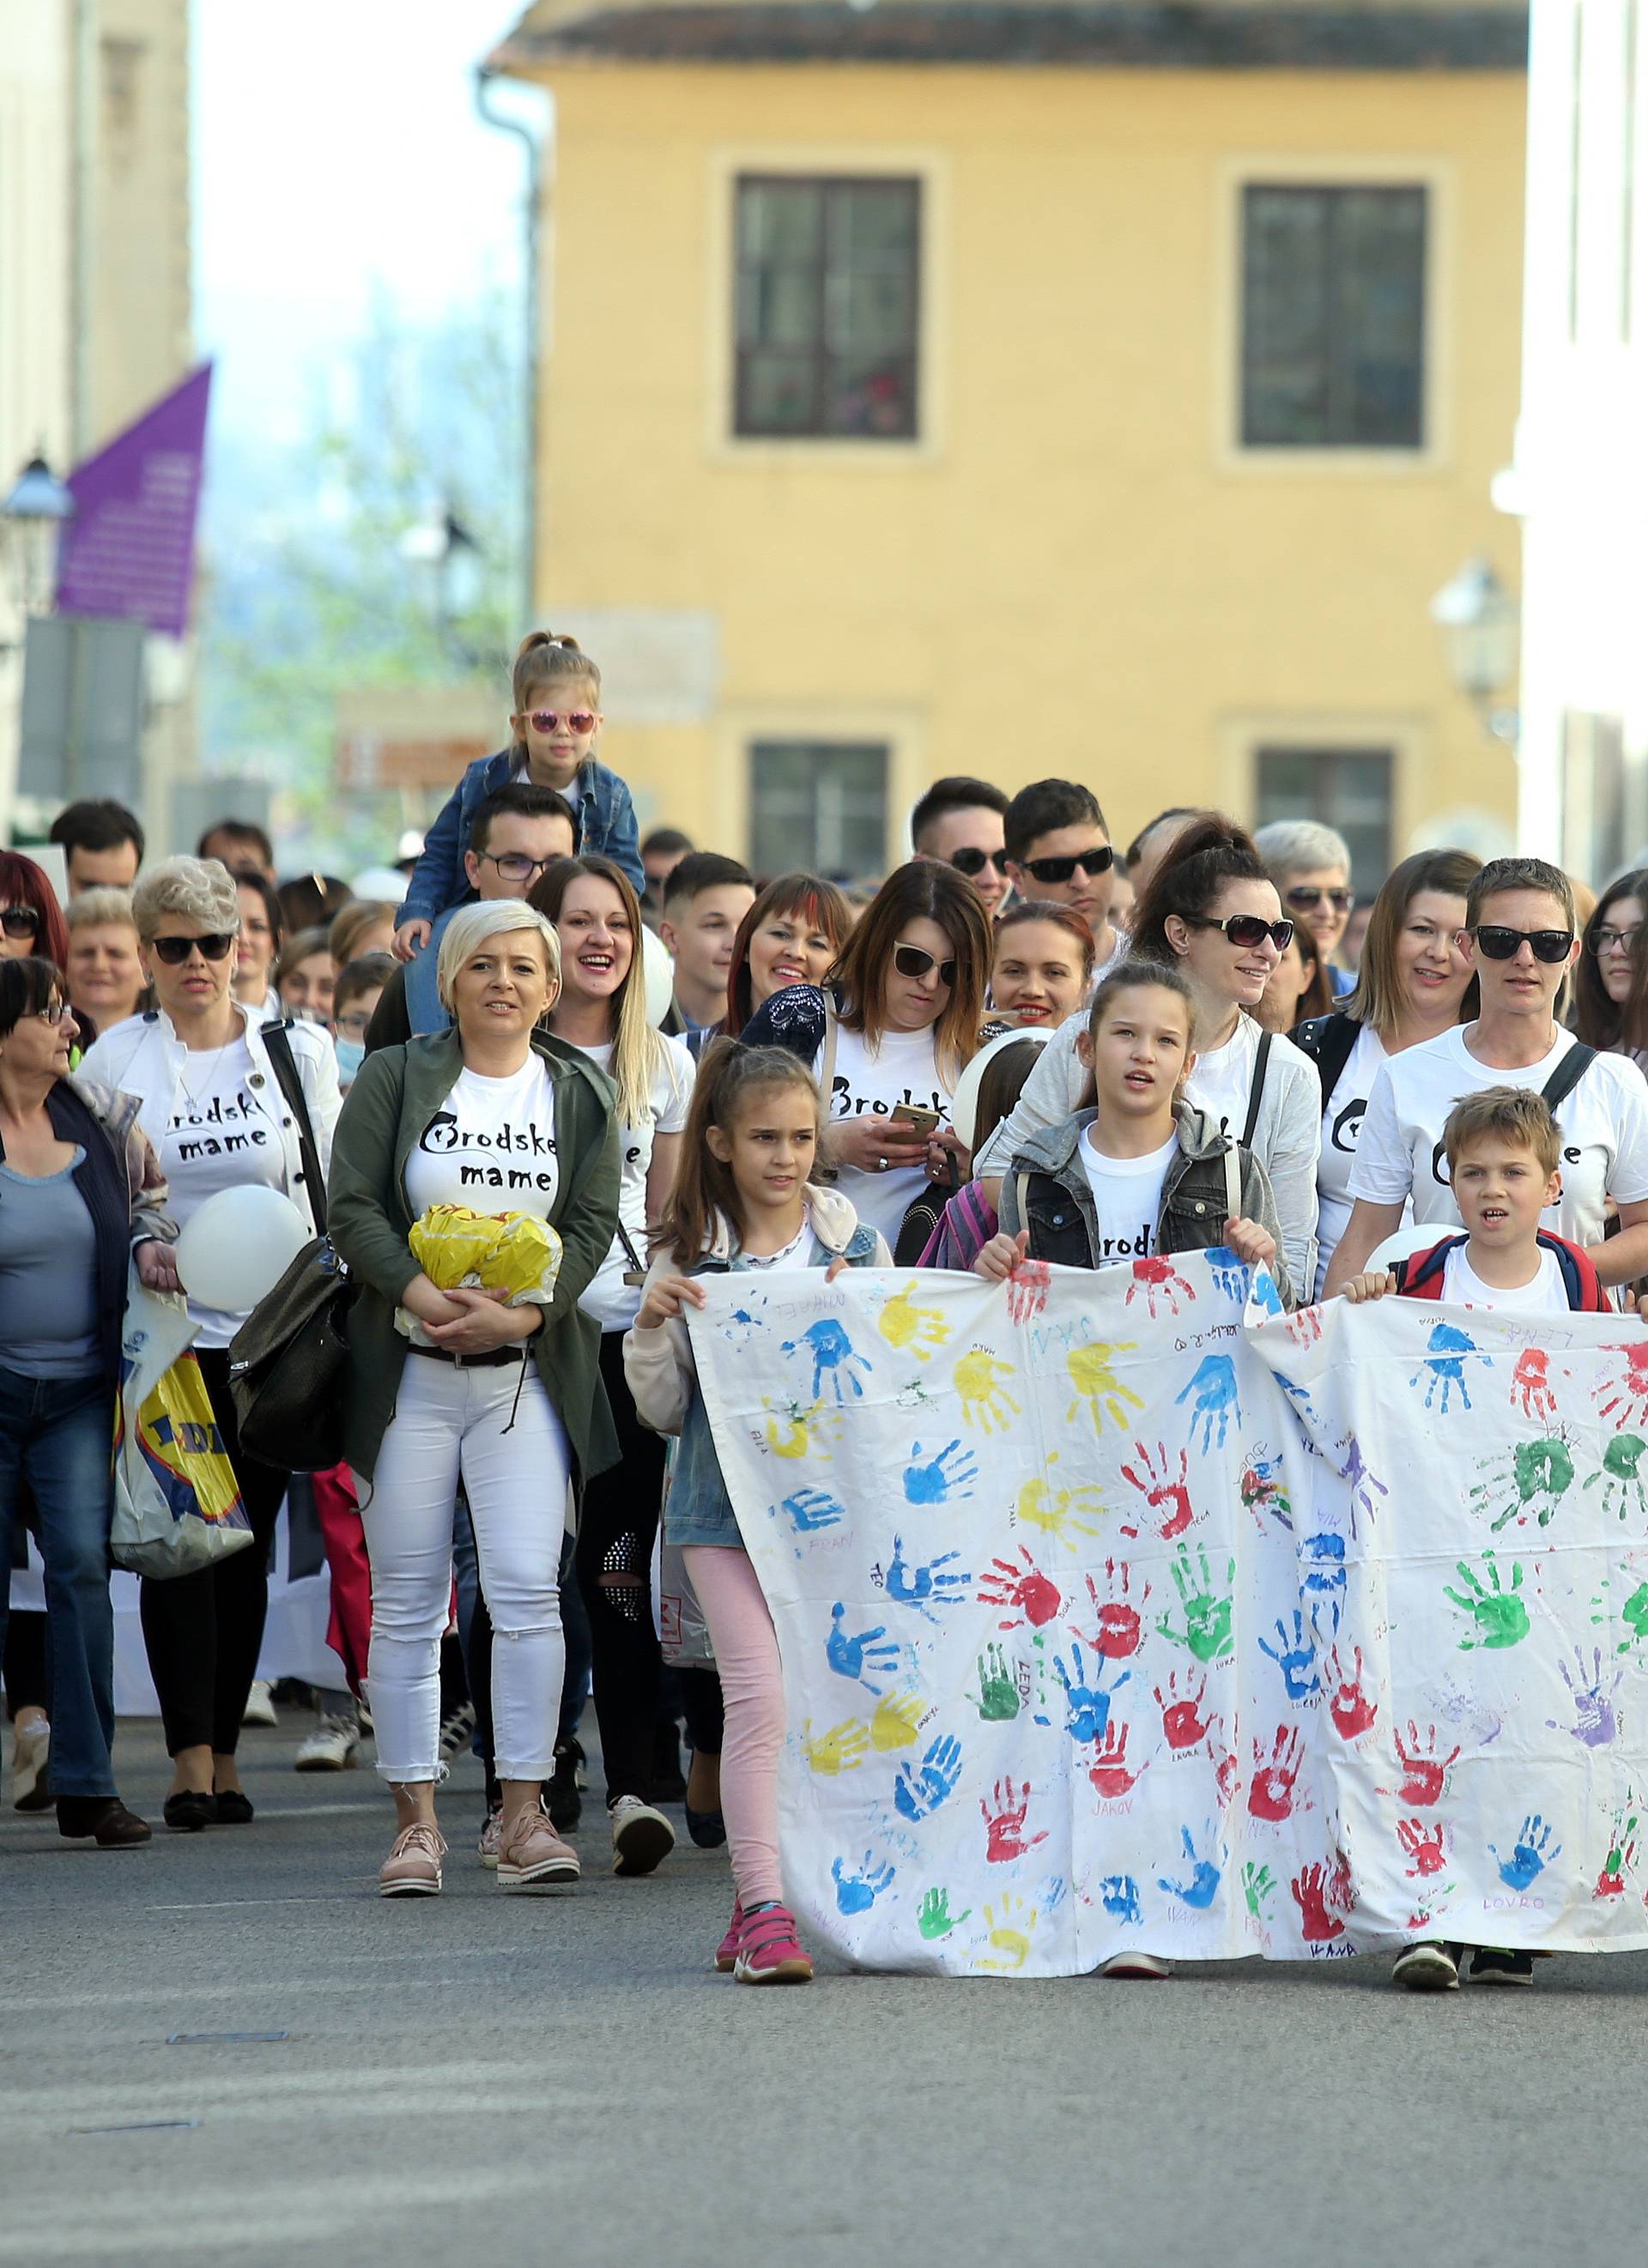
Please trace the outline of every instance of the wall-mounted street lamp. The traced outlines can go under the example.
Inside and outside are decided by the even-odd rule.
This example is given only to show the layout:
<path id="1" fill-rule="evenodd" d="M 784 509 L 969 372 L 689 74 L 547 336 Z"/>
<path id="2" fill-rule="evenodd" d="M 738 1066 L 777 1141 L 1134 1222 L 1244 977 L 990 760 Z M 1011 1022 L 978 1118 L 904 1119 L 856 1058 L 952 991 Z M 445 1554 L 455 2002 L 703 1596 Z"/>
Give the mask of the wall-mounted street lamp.
<path id="1" fill-rule="evenodd" d="M 1452 681 L 1477 710 L 1487 732 L 1514 747 L 1519 730 L 1517 708 L 1504 705 L 1502 697 L 1517 678 L 1519 637 L 1519 607 L 1489 561 L 1478 556 L 1468 560 L 1430 601 L 1430 618 L 1442 629 Z"/>
<path id="2" fill-rule="evenodd" d="M 37 452 L 30 460 L 0 506 L 8 590 L 15 606 L 25 616 L 48 612 L 55 593 L 58 539 L 63 526 L 76 514 L 76 501 L 70 490 L 54 475 L 43 454 Z"/>

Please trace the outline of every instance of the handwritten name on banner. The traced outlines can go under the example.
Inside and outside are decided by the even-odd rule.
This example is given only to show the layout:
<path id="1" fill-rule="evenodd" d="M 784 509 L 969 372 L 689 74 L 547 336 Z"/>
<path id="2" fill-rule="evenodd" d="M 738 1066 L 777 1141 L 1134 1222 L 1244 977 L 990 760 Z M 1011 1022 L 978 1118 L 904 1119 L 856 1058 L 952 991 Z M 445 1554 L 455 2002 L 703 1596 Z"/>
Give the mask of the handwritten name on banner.
<path id="1" fill-rule="evenodd" d="M 1425 1934 L 1546 1948 L 1648 1944 L 1648 1334 L 1636 1318 L 1503 1318 L 1400 1300 L 1277 1314 L 1271 1283 L 1218 1253 L 996 1289 L 964 1276 L 902 1271 L 716 1281 L 691 1333 L 724 1475 L 779 1631 L 790 1724 L 780 1792 L 785 1867 L 796 1911 L 821 1940 L 864 1967 L 1024 1975 L 1077 1974 L 1136 1946 L 1169 1957 L 1332 1958 Z"/>

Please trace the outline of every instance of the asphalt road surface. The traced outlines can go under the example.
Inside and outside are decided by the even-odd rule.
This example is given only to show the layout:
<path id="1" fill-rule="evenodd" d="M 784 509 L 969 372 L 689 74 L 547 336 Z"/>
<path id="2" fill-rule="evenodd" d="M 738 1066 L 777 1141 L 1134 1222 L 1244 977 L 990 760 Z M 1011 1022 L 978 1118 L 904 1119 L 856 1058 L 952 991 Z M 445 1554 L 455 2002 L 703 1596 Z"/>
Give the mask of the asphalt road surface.
<path id="1" fill-rule="evenodd" d="M 59 1842 L 53 1823 L 0 1814 L 0 2262 L 288 2264 L 528 2268 L 887 2268 L 888 2264 L 1382 2268 L 1385 2263 L 1492 2268 L 1637 2257 L 1643 2229 L 1648 1955 L 1543 1962 L 1533 1989 L 1417 1998 L 1391 1989 L 1385 1962 L 1184 1968 L 1168 1983 L 898 1980 L 823 1969 L 811 1989 L 753 1992 L 709 1970 L 731 1901 L 724 1854 L 682 1848 L 655 1877 L 618 1882 L 591 1810 L 579 1840 L 588 1874 L 572 1898 L 504 1898 L 473 1855 L 479 1774 L 468 1762 L 447 1789 L 443 1818 L 454 1845 L 441 1900 L 381 1902 L 374 1892 L 391 1813 L 370 1771 L 300 1778 L 289 1764 L 304 1724 L 290 1714 L 242 1750 L 256 1822 L 107 1854 Z M 156 1727 L 122 1727 L 118 1756 L 126 1800 L 158 1822 L 166 1771 Z"/>

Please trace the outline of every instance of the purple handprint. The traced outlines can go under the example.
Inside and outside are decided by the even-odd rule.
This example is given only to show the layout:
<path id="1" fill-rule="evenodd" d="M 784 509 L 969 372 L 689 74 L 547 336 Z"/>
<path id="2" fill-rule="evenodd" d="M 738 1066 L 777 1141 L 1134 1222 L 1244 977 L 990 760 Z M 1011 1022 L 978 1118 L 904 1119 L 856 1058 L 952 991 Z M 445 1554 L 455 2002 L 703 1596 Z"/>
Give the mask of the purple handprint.
<path id="1" fill-rule="evenodd" d="M 1616 1672 L 1611 1683 L 1604 1689 L 1604 1662 L 1600 1649 L 1593 1649 L 1592 1668 L 1588 1681 L 1583 1647 L 1577 1646 L 1575 1671 L 1571 1674 L 1566 1660 L 1559 1662 L 1559 1671 L 1572 1697 L 1576 1720 L 1569 1729 L 1571 1736 L 1591 1749 L 1609 1745 L 1615 1738 L 1619 1729 L 1614 1697 L 1622 1682 L 1622 1672 Z M 1555 1730 L 1556 1720 L 1547 1720 Z"/>

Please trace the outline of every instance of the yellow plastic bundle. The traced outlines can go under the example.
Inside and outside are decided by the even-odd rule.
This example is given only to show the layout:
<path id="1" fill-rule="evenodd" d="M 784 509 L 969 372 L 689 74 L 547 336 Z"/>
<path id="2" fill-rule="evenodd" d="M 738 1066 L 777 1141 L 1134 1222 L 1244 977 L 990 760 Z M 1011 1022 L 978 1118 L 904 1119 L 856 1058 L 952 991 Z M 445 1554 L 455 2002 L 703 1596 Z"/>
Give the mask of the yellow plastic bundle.
<path id="1" fill-rule="evenodd" d="M 505 1304 L 549 1304 L 562 1262 L 562 1242 L 556 1230 L 538 1216 L 520 1211 L 489 1216 L 453 1203 L 430 1205 L 413 1225 L 409 1236 L 410 1248 L 433 1285 L 444 1291 L 467 1285 L 504 1294 Z"/>

